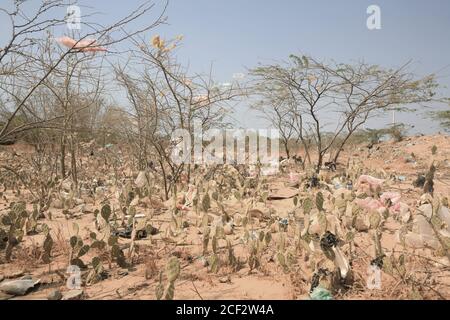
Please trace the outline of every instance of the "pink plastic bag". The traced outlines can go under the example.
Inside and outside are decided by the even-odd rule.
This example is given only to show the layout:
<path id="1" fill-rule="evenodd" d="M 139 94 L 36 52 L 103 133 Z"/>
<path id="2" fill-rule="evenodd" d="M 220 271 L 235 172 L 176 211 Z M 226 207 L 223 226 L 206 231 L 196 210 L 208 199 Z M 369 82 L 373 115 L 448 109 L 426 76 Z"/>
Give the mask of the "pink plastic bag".
<path id="1" fill-rule="evenodd" d="M 385 203 L 389 200 L 390 200 L 392 205 L 395 205 L 399 203 L 401 198 L 401 196 L 399 193 L 395 192 L 385 192 L 381 195 L 380 200 L 384 203 Z"/>
<path id="2" fill-rule="evenodd" d="M 385 180 L 381 179 L 378 179 L 368 175 L 361 175 L 358 179 L 357 183 L 359 187 L 362 184 L 368 184 L 371 188 L 375 189 L 379 186 L 381 186 Z"/>
<path id="3" fill-rule="evenodd" d="M 370 198 L 372 197 L 368 197 L 364 199 L 357 199 L 356 198 L 355 203 L 362 208 L 367 210 L 368 211 L 376 210 L 381 209 L 386 209 L 385 205 L 380 201 L 376 199 Z"/>
<path id="4" fill-rule="evenodd" d="M 92 39 L 88 39 L 77 41 L 69 37 L 65 36 L 63 37 L 57 38 L 56 40 L 63 45 L 69 48 L 73 48 L 78 49 L 83 52 L 105 52 L 108 50 L 105 48 L 101 47 L 96 44 L 96 40 Z"/>

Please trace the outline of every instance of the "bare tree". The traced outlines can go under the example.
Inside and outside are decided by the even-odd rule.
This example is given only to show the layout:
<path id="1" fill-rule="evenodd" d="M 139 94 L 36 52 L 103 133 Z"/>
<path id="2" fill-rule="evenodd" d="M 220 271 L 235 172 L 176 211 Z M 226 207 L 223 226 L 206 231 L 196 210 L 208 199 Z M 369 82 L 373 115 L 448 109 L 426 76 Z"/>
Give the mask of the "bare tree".
<path id="1" fill-rule="evenodd" d="M 126 90 L 131 109 L 126 111 L 134 124 L 127 134 L 130 138 L 130 142 L 135 144 L 138 151 L 137 155 L 139 168 L 143 169 L 152 156 L 160 166 L 165 195 L 167 199 L 172 185 L 177 182 L 182 172 L 187 171 L 188 178 L 190 174 L 190 165 L 174 164 L 171 158 L 171 154 L 174 147 L 170 140 L 172 132 L 176 129 L 187 129 L 193 137 L 194 131 L 194 122 L 200 123 L 203 130 L 222 126 L 229 102 L 241 94 L 240 88 L 235 86 L 223 87 L 215 85 L 210 76 L 204 76 L 198 75 L 190 76 L 185 68 L 176 61 L 173 52 L 182 39 L 165 42 L 156 36 L 150 46 L 149 41 L 140 38 L 135 40 L 135 47 L 127 64 L 116 68 L 117 81 Z"/>
<path id="2" fill-rule="evenodd" d="M 270 90 L 276 97 L 275 101 L 279 101 L 291 106 L 290 117 L 294 115 L 302 121 L 303 138 L 312 133 L 317 153 L 316 171 L 320 171 L 325 155 L 335 147 L 336 152 L 332 160 L 336 163 L 344 146 L 352 134 L 366 122 L 369 118 L 391 110 L 408 109 L 414 104 L 433 101 L 437 84 L 432 75 L 421 78 L 416 78 L 407 71 L 408 63 L 398 69 L 390 70 L 360 62 L 353 65 L 349 64 L 323 63 L 309 57 L 291 55 L 289 61 L 285 63 L 256 67 L 251 72 L 255 79 L 258 94 L 267 95 L 266 91 Z M 324 135 L 327 120 L 332 122 L 336 128 L 325 140 Z M 273 104 L 274 99 L 270 100 L 265 99 L 266 108 L 273 108 L 278 104 Z"/>
<path id="3" fill-rule="evenodd" d="M 29 15 L 23 7 L 28 1 L 16 1 L 16 8 L 12 13 L 2 9 L 10 18 L 13 28 L 13 34 L 7 46 L 0 50 L 0 93 L 3 111 L 0 120 L 0 143 L 5 143 L 17 134 L 43 125 L 49 119 L 43 119 L 30 123 L 23 123 L 18 127 L 12 125 L 16 117 L 26 106 L 27 101 L 31 98 L 38 88 L 42 86 L 53 72 L 65 61 L 67 57 L 72 55 L 76 56 L 75 61 L 88 48 L 101 45 L 109 49 L 109 53 L 114 46 L 132 37 L 149 30 L 164 22 L 165 7 L 161 14 L 150 23 L 146 23 L 143 27 L 136 30 L 127 30 L 134 21 L 147 18 L 154 5 L 149 2 L 145 2 L 123 18 L 107 26 L 102 26 L 96 23 L 84 22 L 83 27 L 84 32 L 78 36 L 73 45 L 60 53 L 51 63 L 43 68 L 35 56 L 36 50 L 52 36 L 48 34 L 45 38 L 45 33 L 52 27 L 65 23 L 64 18 L 58 19 L 52 17 L 59 16 L 58 12 L 68 4 L 62 0 L 41 1 L 34 14 Z M 39 77 L 33 77 L 34 82 L 31 86 L 28 80 L 28 75 L 37 71 L 43 72 Z M 90 40 L 86 45 L 86 39 L 96 38 L 96 42 Z M 19 89 L 21 94 L 16 94 Z"/>

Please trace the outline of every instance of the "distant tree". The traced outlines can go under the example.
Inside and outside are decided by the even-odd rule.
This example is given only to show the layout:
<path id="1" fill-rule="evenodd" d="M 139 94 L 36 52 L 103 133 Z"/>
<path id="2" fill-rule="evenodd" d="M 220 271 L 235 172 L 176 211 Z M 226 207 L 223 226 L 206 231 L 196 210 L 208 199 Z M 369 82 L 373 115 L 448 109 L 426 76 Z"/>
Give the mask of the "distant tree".
<path id="1" fill-rule="evenodd" d="M 440 111 L 437 111 L 431 112 L 431 115 L 433 119 L 439 122 L 441 127 L 446 131 L 450 132 L 450 110 L 444 110 Z"/>
<path id="2" fill-rule="evenodd" d="M 432 74 L 419 79 L 407 71 L 408 63 L 396 69 L 386 69 L 360 62 L 353 64 L 338 64 L 333 62 L 327 63 L 318 61 L 310 57 L 291 55 L 287 62 L 260 66 L 250 70 L 255 82 L 255 93 L 263 98 L 257 108 L 270 110 L 282 105 L 289 110 L 287 119 L 291 117 L 295 118 L 297 123 L 301 123 L 299 134 L 299 139 L 312 134 L 317 154 L 316 170 L 320 171 L 326 153 L 335 150 L 333 161 L 337 162 L 340 154 L 348 140 L 368 119 L 385 113 L 392 110 L 409 110 L 412 104 L 428 102 L 434 99 L 437 84 Z M 324 139 L 324 128 L 331 117 L 335 128 L 330 138 Z M 292 122 L 292 120 L 278 122 L 283 126 Z"/>

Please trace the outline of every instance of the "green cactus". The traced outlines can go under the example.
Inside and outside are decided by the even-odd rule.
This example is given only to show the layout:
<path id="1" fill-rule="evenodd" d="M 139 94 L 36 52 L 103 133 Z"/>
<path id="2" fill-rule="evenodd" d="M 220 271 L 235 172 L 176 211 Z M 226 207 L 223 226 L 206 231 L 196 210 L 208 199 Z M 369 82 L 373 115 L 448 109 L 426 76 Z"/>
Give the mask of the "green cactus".
<path id="1" fill-rule="evenodd" d="M 176 257 L 172 257 L 168 262 L 165 269 L 166 272 L 167 282 L 166 286 L 164 286 L 163 279 L 163 275 L 162 270 L 160 273 L 158 286 L 157 284 L 155 291 L 156 300 L 160 300 L 164 297 L 165 300 L 173 300 L 175 291 L 175 282 L 178 278 L 180 274 L 181 269 L 179 261 Z"/>
<path id="2" fill-rule="evenodd" d="M 44 228 L 45 239 L 43 245 L 43 250 L 44 250 L 41 258 L 44 263 L 49 264 L 50 262 L 51 255 L 51 251 L 53 247 L 53 240 L 50 234 L 50 230 L 46 224 Z"/>

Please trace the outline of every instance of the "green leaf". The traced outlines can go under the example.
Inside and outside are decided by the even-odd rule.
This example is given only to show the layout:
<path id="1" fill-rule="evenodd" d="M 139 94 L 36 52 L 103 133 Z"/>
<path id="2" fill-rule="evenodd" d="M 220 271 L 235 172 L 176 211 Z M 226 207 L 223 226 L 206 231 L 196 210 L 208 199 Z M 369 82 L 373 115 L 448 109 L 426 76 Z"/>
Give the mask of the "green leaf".
<path id="1" fill-rule="evenodd" d="M 213 273 L 217 273 L 219 269 L 219 260 L 217 255 L 215 254 L 211 256 L 209 260 L 210 267 L 210 271 Z"/>
<path id="2" fill-rule="evenodd" d="M 174 289 L 175 291 L 174 283 L 170 281 L 167 287 L 165 296 L 165 300 L 173 300 L 174 298 Z"/>
<path id="3" fill-rule="evenodd" d="M 375 229 L 379 226 L 381 221 L 381 217 L 379 213 L 374 211 L 373 211 L 370 213 L 369 220 L 371 228 Z"/>
<path id="4" fill-rule="evenodd" d="M 202 201 L 202 209 L 205 213 L 206 212 L 210 209 L 210 197 L 208 193 L 206 193 L 203 198 Z"/>
<path id="5" fill-rule="evenodd" d="M 283 268 L 287 266 L 286 265 L 285 256 L 280 252 L 278 252 L 277 255 L 277 259 L 279 263 Z"/>
<path id="6" fill-rule="evenodd" d="M 106 247 L 106 243 L 103 241 L 95 240 L 97 241 L 95 241 L 91 244 L 91 248 L 93 249 L 97 249 L 101 250 L 105 248 Z"/>
<path id="7" fill-rule="evenodd" d="M 43 246 L 44 250 L 47 254 L 50 254 L 50 252 L 53 246 L 53 240 L 49 234 L 45 239 L 44 242 Z"/>
<path id="8" fill-rule="evenodd" d="M 94 269 L 96 269 L 101 263 L 101 261 L 99 257 L 94 257 L 93 259 L 92 257 L 91 263 Z"/>
<path id="9" fill-rule="evenodd" d="M 312 209 L 313 203 L 312 205 L 312 200 L 310 198 L 306 198 L 303 203 L 303 207 L 304 213 L 305 215 L 310 213 Z"/>
<path id="10" fill-rule="evenodd" d="M 83 256 L 89 251 L 90 247 L 89 245 L 85 245 L 81 247 L 78 253 L 78 257 L 82 257 Z"/>
<path id="11" fill-rule="evenodd" d="M 70 239 L 70 245 L 72 249 L 74 249 L 78 241 L 78 237 L 76 236 L 72 236 Z"/>
<path id="12" fill-rule="evenodd" d="M 105 221 L 109 221 L 109 218 L 111 214 L 111 209 L 109 205 L 110 204 L 108 204 L 104 205 L 101 209 L 101 215 Z"/>
<path id="13" fill-rule="evenodd" d="M 157 300 L 161 300 L 164 294 L 164 287 L 162 283 L 160 282 L 156 287 L 155 293 L 156 297 Z"/>
<path id="14" fill-rule="evenodd" d="M 117 258 L 122 256 L 123 254 L 122 250 L 120 248 L 117 244 L 114 244 L 111 248 L 111 253 L 112 257 L 113 257 Z"/>
<path id="15" fill-rule="evenodd" d="M 324 201 L 323 194 L 320 192 L 319 191 L 316 195 L 316 206 L 319 211 L 323 211 L 323 205 Z"/>
<path id="16" fill-rule="evenodd" d="M 81 269 L 85 269 L 86 267 L 86 266 L 82 260 L 78 258 L 74 258 L 76 259 L 72 259 L 71 264 L 72 265 L 78 266 Z"/>
<path id="17" fill-rule="evenodd" d="M 109 246 L 113 246 L 117 244 L 118 242 L 118 237 L 116 236 L 110 236 L 108 240 L 108 244 Z"/>
<path id="18" fill-rule="evenodd" d="M 215 235 L 212 239 L 212 247 L 213 253 L 217 254 L 217 238 Z"/>
<path id="19" fill-rule="evenodd" d="M 44 252 L 42 256 L 42 261 L 46 264 L 50 264 L 51 261 L 49 253 L 45 252 Z"/>
<path id="20" fill-rule="evenodd" d="M 167 277 L 170 282 L 174 282 L 178 277 L 180 273 L 180 264 L 177 258 L 175 257 L 171 257 L 166 266 L 166 273 Z"/>
<path id="21" fill-rule="evenodd" d="M 271 232 L 268 232 L 265 234 L 265 238 L 264 238 L 266 245 L 269 245 L 272 239 L 272 237 Z"/>

